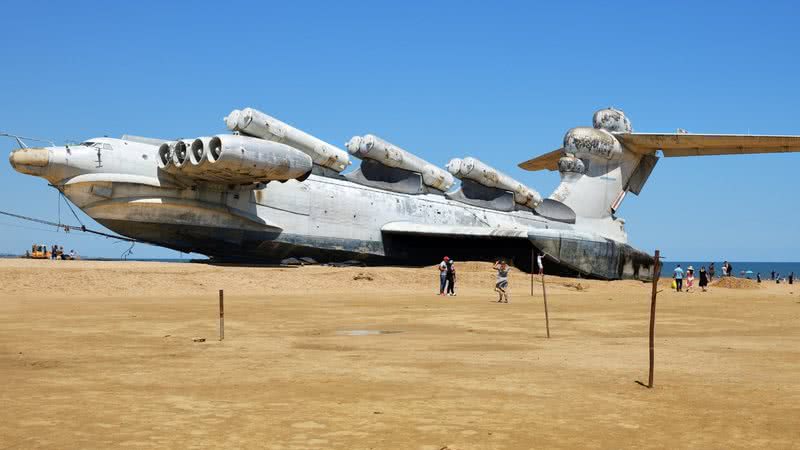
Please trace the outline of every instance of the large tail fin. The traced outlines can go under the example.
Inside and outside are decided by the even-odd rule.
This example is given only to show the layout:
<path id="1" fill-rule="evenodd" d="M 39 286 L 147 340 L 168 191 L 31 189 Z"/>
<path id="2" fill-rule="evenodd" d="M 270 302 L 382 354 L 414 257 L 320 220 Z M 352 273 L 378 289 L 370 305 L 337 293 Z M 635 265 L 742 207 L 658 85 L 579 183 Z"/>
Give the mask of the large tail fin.
<path id="1" fill-rule="evenodd" d="M 596 112 L 593 119 L 593 127 L 579 127 L 569 130 L 565 136 L 563 147 L 518 165 L 527 170 L 559 170 L 562 181 L 549 198 L 565 204 L 574 210 L 578 217 L 593 218 L 609 217 L 616 212 L 628 191 L 638 195 L 649 177 L 658 160 L 657 151 L 661 151 L 664 157 L 791 152 L 800 152 L 800 136 L 721 135 L 680 133 L 668 134 L 646 133 L 633 133 L 629 121 L 622 111 L 608 108 Z"/>

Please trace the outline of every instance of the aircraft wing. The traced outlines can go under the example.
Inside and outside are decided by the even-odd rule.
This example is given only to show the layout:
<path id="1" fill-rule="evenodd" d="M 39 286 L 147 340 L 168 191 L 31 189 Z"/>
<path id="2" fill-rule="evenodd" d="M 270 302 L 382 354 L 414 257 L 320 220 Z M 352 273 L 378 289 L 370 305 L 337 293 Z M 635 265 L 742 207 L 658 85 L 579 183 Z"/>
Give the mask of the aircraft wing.
<path id="1" fill-rule="evenodd" d="M 640 154 L 652 154 L 661 149 L 665 157 L 677 157 L 715 155 L 800 152 L 800 136 L 756 135 L 732 135 L 710 134 L 674 133 L 619 133 L 615 135 L 627 149 Z"/>

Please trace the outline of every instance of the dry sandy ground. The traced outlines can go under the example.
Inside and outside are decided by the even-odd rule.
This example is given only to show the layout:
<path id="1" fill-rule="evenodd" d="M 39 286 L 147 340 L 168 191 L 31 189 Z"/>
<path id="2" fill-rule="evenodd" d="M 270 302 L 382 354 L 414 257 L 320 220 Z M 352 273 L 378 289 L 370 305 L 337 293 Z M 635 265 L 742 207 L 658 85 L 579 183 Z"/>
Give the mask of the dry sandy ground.
<path id="1" fill-rule="evenodd" d="M 658 302 L 655 389 L 647 390 L 634 382 L 647 379 L 649 285 L 633 281 L 609 282 L 547 278 L 552 338 L 546 340 L 539 285 L 531 298 L 526 275 L 513 273 L 511 304 L 493 303 L 493 277 L 486 264 L 461 264 L 457 298 L 436 297 L 437 274 L 430 268 L 287 268 L 221 267 L 197 264 L 67 262 L 2 260 L 0 266 L 0 449 L 17 448 L 423 448 L 437 449 L 500 448 L 799 448 L 800 438 L 800 285 L 766 285 L 758 289 L 712 289 L 710 293 L 676 294 L 665 285 Z M 217 341 L 217 292 L 225 288 L 226 340 Z M 384 330 L 385 334 L 347 335 L 347 330 Z M 353 280 L 360 273 L 373 279 Z"/>

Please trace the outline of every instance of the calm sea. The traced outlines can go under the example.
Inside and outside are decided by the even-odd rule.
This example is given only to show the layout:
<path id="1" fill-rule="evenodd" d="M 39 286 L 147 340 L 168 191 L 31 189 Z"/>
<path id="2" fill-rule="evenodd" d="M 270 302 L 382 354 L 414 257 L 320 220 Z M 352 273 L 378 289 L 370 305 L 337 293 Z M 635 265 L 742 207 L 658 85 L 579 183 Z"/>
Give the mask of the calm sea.
<path id="1" fill-rule="evenodd" d="M 772 271 L 780 274 L 783 278 L 787 277 L 789 273 L 794 272 L 796 277 L 800 276 L 800 262 L 750 262 L 744 261 L 740 262 L 734 261 L 730 261 L 735 276 L 743 276 L 741 272 L 750 270 L 753 272 L 752 277 L 754 278 L 756 273 L 760 273 L 763 279 L 769 279 Z M 710 261 L 703 262 L 689 261 L 663 261 L 661 277 L 671 277 L 674 269 L 678 263 L 685 270 L 689 265 L 693 266 L 696 272 L 704 266 L 708 269 Z M 714 261 L 715 266 L 716 276 L 721 276 L 722 272 L 722 261 Z"/>

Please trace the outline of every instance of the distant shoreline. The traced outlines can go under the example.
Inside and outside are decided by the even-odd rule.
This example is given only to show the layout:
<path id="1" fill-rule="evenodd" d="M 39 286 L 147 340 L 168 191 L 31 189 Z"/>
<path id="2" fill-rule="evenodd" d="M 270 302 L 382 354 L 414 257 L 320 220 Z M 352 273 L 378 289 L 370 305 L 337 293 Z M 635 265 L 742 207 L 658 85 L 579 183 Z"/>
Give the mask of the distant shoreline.
<path id="1" fill-rule="evenodd" d="M 86 261 L 102 261 L 123 262 L 127 261 L 132 262 L 165 262 L 186 263 L 204 261 L 210 261 L 209 259 L 189 258 L 185 259 L 167 258 L 129 258 L 125 259 L 119 258 L 89 257 L 79 257 L 79 260 Z M 24 255 L 0 254 L 0 259 L 25 259 Z"/>
<path id="2" fill-rule="evenodd" d="M 752 261 L 730 261 L 734 269 L 734 276 L 740 276 L 742 271 L 753 270 L 752 278 L 757 273 L 761 273 L 762 278 L 769 277 L 770 273 L 774 270 L 784 276 L 788 275 L 791 271 L 797 275 L 800 274 L 800 262 Z M 88 261 L 129 262 L 156 262 L 179 263 L 203 263 L 210 262 L 213 260 L 206 258 L 188 258 L 184 259 L 172 258 L 131 258 L 81 257 L 80 260 Z M 698 271 L 704 265 L 707 269 L 710 262 L 703 262 L 680 260 L 674 261 L 662 261 L 662 265 L 661 276 L 671 276 L 673 270 L 678 263 L 684 268 L 691 265 Z M 714 261 L 716 270 L 715 274 L 718 276 L 722 274 L 722 261 Z M 22 255 L 0 254 L 0 259 L 13 259 L 22 258 Z M 386 267 L 395 267 L 388 264 Z M 384 267 L 379 264 L 377 267 Z"/>

